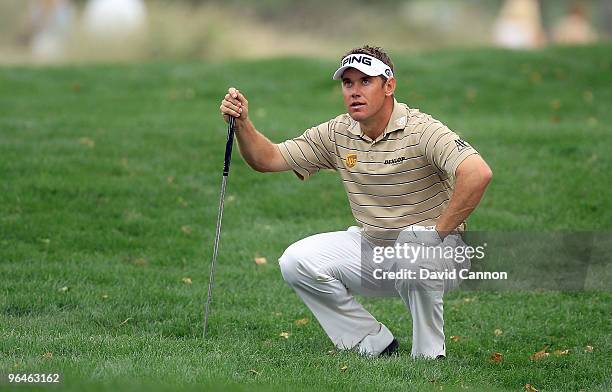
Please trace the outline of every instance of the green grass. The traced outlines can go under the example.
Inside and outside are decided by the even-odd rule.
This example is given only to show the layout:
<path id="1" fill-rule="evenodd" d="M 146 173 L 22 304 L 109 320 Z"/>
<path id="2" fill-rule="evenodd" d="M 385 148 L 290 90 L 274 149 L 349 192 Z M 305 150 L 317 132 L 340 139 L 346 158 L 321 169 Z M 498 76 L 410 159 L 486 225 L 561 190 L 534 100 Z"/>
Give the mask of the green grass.
<path id="1" fill-rule="evenodd" d="M 228 187 L 209 341 L 201 341 L 201 327 L 218 201 L 225 132 L 217 107 L 226 88 L 234 84 L 248 95 L 253 122 L 274 141 L 282 141 L 343 111 L 338 85 L 329 79 L 335 63 L 301 59 L 231 63 L 180 63 L 43 68 L 0 68 L 0 372 L 63 372 L 65 390 L 109 390 L 144 383 L 158 389 L 217 387 L 270 390 L 522 390 L 528 382 L 543 391 L 610 390 L 611 290 L 571 292 L 455 292 L 446 296 L 446 334 L 460 336 L 460 341 L 447 340 L 449 359 L 435 362 L 410 359 L 411 319 L 400 300 L 363 300 L 369 310 L 392 329 L 401 342 L 401 358 L 368 360 L 351 353 L 328 353 L 333 347 L 306 307 L 282 280 L 276 260 L 289 244 L 310 234 L 343 229 L 354 224 L 341 184 L 335 173 L 323 173 L 302 184 L 291 173 L 257 174 L 235 155 Z M 612 226 L 611 192 L 612 46 L 559 48 L 536 52 L 508 52 L 493 50 L 449 51 L 406 56 L 395 54 L 399 100 L 434 115 L 468 139 L 488 161 L 496 174 L 484 200 L 470 220 L 472 230 L 610 230 Z M 530 361 L 529 356 L 547 344 L 553 349 L 569 349 L 571 354 Z M 492 352 L 504 354 L 501 364 L 488 361 Z M 299 327 L 292 322 L 305 316 L 312 322 Z M 254 264 L 256 254 L 268 258 L 264 266 Z M 278 336 L 283 330 L 292 333 L 287 340 Z"/>

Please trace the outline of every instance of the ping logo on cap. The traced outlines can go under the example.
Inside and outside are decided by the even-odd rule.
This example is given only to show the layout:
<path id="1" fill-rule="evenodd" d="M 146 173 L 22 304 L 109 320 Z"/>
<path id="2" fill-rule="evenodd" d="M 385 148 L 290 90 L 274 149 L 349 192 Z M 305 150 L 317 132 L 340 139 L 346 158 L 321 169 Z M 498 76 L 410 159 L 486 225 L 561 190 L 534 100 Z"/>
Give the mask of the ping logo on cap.
<path id="1" fill-rule="evenodd" d="M 352 55 L 343 59 L 341 66 L 349 65 L 355 63 L 361 63 L 368 66 L 372 65 L 372 58 L 368 57 L 364 55 Z"/>
<path id="2" fill-rule="evenodd" d="M 355 68 L 370 76 L 383 76 L 387 79 L 393 77 L 393 72 L 387 64 L 376 58 L 362 53 L 358 53 L 356 54 L 351 54 L 343 58 L 340 66 L 333 75 L 331 79 L 337 80 L 341 80 L 344 71 L 349 68 Z"/>

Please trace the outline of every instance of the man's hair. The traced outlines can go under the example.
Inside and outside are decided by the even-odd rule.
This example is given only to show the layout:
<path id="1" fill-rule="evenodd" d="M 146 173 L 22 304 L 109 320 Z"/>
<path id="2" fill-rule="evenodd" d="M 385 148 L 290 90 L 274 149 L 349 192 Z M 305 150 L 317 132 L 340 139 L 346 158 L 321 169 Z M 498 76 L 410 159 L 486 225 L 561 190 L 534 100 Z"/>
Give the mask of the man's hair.
<path id="1" fill-rule="evenodd" d="M 373 57 L 381 61 L 387 65 L 394 73 L 394 66 L 392 61 L 387 53 L 380 47 L 374 47 L 367 45 L 361 47 L 353 49 L 346 53 L 342 58 L 352 54 L 365 54 Z M 384 76 L 380 76 L 385 80 Z"/>

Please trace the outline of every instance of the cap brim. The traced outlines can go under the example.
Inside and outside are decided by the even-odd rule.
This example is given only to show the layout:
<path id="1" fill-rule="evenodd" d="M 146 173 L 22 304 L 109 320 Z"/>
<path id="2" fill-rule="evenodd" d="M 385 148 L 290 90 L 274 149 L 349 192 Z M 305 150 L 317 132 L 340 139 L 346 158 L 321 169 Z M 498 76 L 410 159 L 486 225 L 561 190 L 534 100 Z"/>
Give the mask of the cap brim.
<path id="1" fill-rule="evenodd" d="M 346 69 L 350 68 L 354 68 L 364 73 L 369 76 L 378 76 L 383 74 L 379 73 L 373 72 L 372 67 L 364 64 L 359 63 L 355 63 L 353 64 L 344 66 L 337 69 L 334 74 L 332 78 L 334 80 L 342 80 L 342 76 Z"/>

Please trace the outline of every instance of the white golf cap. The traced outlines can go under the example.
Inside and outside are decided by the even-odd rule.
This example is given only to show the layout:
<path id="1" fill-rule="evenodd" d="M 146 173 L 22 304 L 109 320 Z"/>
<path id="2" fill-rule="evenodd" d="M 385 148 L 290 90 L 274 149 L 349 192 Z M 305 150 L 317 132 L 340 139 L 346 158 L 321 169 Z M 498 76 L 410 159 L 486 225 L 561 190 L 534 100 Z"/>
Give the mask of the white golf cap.
<path id="1" fill-rule="evenodd" d="M 359 54 L 351 54 L 343 58 L 341 62 L 341 66 L 335 72 L 332 79 L 335 80 L 341 80 L 345 70 L 352 67 L 370 76 L 377 76 L 382 75 L 388 79 L 394 76 L 390 67 L 383 62 L 369 55 L 357 53 Z"/>

